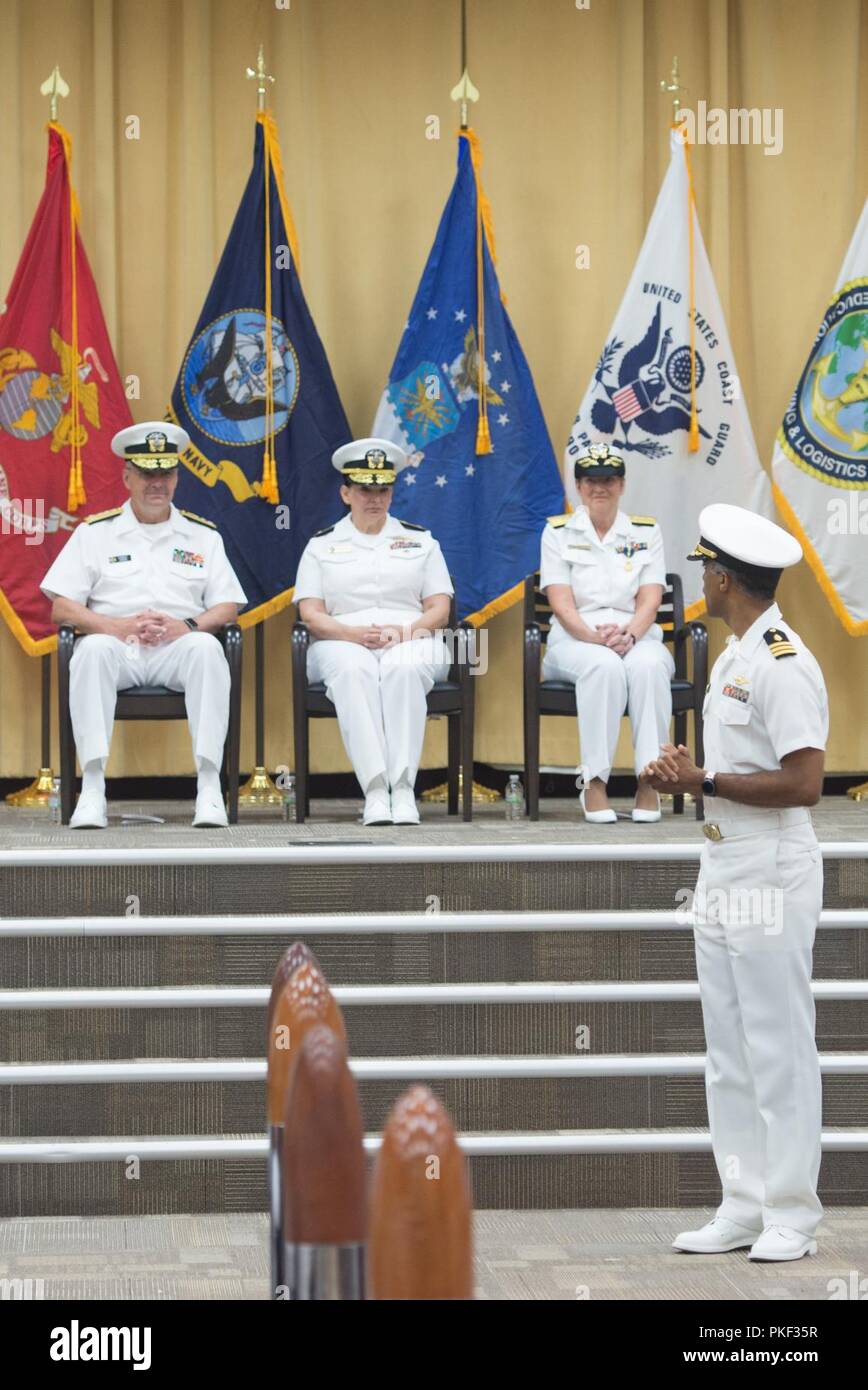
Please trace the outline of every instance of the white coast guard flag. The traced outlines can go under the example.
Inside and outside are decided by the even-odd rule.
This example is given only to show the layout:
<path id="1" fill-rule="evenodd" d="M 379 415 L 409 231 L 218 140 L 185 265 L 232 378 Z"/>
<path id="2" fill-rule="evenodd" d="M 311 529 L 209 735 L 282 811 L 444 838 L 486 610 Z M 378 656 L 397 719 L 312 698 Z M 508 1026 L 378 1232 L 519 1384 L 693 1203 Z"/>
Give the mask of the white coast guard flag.
<path id="1" fill-rule="evenodd" d="M 626 470 L 625 510 L 657 517 L 663 532 L 667 570 L 681 573 L 688 618 L 703 611 L 701 566 L 686 564 L 685 557 L 695 544 L 699 510 L 712 502 L 730 502 L 771 516 L 771 488 L 759 459 L 723 315 L 696 213 L 693 209 L 695 286 L 694 339 L 698 450 L 689 453 L 688 441 L 691 418 L 691 317 L 688 170 L 681 132 L 671 131 L 669 164 L 634 271 L 575 421 L 565 453 L 565 485 L 571 504 L 578 503 L 573 464 L 591 444 L 606 441 L 625 458 Z"/>
<path id="2" fill-rule="evenodd" d="M 777 437 L 772 463 L 775 499 L 788 526 L 801 540 L 807 560 L 831 605 L 850 635 L 868 635 L 868 204 L 867 200 L 836 282 L 836 290 L 822 320 Z"/>

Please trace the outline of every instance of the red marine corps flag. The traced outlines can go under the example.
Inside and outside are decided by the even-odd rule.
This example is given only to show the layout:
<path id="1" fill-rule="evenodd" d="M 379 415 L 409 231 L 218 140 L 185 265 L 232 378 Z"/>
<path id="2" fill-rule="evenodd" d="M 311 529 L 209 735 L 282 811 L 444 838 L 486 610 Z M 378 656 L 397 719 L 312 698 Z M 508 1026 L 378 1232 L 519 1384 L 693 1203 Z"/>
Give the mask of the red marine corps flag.
<path id="1" fill-rule="evenodd" d="M 78 225 L 78 206 L 70 175 L 71 141 L 64 128 L 51 121 L 45 187 L 7 297 L 6 313 L 0 314 L 0 612 L 26 653 L 37 656 L 54 648 L 56 637 L 39 583 L 81 517 L 120 504 L 125 495 L 118 463 L 109 446 L 115 432 L 132 423 Z"/>

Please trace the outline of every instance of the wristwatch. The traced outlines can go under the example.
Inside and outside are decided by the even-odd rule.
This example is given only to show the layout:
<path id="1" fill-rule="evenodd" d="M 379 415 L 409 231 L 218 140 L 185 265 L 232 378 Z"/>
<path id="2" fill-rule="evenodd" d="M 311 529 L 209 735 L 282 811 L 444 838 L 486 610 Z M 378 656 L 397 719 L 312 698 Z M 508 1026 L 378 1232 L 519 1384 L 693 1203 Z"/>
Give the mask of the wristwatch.
<path id="1" fill-rule="evenodd" d="M 702 791 L 705 796 L 713 797 L 717 795 L 716 786 L 716 774 L 705 770 L 703 775 L 702 786 Z"/>
<path id="2" fill-rule="evenodd" d="M 198 625 L 195 619 L 191 617 L 187 617 L 183 620 L 190 630 L 198 630 Z"/>

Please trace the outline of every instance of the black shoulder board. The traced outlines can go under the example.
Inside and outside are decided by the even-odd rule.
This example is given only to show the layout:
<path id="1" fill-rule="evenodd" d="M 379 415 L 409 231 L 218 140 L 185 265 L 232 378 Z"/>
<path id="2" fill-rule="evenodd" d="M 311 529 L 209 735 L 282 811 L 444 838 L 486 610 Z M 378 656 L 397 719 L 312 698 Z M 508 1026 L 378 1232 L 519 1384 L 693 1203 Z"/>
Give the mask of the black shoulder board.
<path id="1" fill-rule="evenodd" d="M 786 633 L 782 629 L 770 628 L 764 634 L 764 639 L 769 647 L 773 657 L 778 658 L 789 656 L 794 656 L 798 653 Z"/>
<path id="2" fill-rule="evenodd" d="M 425 531 L 429 528 L 418 524 L 399 519 L 402 526 L 406 529 L 417 531 Z"/>
<path id="3" fill-rule="evenodd" d="M 555 528 L 563 527 L 569 519 L 571 513 L 563 513 L 565 514 L 555 515 L 547 517 L 547 523 Z"/>
<path id="4" fill-rule="evenodd" d="M 122 508 L 119 507 L 88 516 L 82 519 L 89 525 L 104 521 L 120 514 Z"/>
<path id="5" fill-rule="evenodd" d="M 331 526 L 322 529 L 314 533 L 314 538 L 323 536 L 331 533 L 335 528 L 336 523 Z"/>
<path id="6" fill-rule="evenodd" d="M 655 517 L 647 516 L 639 516 L 631 515 L 630 520 L 634 525 L 641 526 L 653 526 L 657 524 Z"/>
<path id="7" fill-rule="evenodd" d="M 212 529 L 217 529 L 216 524 L 212 521 L 189 511 L 181 509 L 181 514 L 187 519 L 199 524 L 209 527 Z"/>

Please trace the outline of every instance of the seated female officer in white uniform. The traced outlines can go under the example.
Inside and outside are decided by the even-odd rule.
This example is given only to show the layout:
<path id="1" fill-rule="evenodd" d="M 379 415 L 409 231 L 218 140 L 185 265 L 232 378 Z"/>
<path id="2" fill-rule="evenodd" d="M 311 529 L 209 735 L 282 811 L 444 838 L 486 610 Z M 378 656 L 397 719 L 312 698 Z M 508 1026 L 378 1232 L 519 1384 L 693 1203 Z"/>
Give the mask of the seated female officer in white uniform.
<path id="1" fill-rule="evenodd" d="M 312 641 L 307 659 L 310 682 L 325 682 L 327 697 L 334 703 L 344 745 L 365 795 L 364 824 L 415 824 L 420 820 L 413 791 L 426 727 L 426 695 L 436 681 L 446 678 L 450 664 L 448 647 L 436 631 L 447 626 L 453 589 L 439 544 L 425 528 L 393 517 L 389 510 L 396 475 L 409 461 L 404 451 L 389 441 L 369 437 L 346 445 L 334 452 L 332 463 L 345 479 L 339 493 L 350 512 L 335 525 L 317 533 L 307 545 L 299 563 L 295 589 L 300 618 L 309 627 Z"/>
<path id="2" fill-rule="evenodd" d="M 661 531 L 654 518 L 629 516 L 618 508 L 625 486 L 624 460 L 600 443 L 574 464 L 580 504 L 573 513 L 550 519 L 542 535 L 540 583 L 554 612 L 543 667 L 543 679 L 575 682 L 583 788 L 580 803 L 588 821 L 616 821 L 608 801 L 607 786 L 625 708 L 631 720 L 636 774 L 645 767 L 647 750 L 658 750 L 668 739 L 672 708 L 670 683 L 675 664 L 655 620 L 664 589 L 666 572 Z M 632 818 L 640 822 L 660 819 L 659 797 L 645 785 L 638 787 Z"/>

